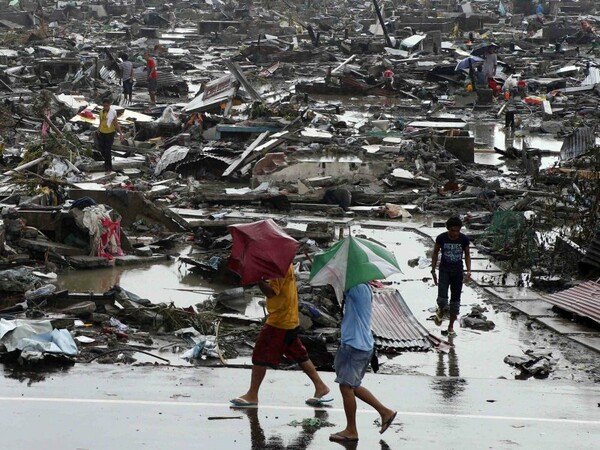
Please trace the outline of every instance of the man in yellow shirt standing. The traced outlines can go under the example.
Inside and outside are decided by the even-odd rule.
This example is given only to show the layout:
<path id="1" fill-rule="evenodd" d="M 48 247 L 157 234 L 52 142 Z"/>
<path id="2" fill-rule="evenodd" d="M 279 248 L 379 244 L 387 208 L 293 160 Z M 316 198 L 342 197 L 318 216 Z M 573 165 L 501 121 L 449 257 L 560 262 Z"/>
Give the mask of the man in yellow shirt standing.
<path id="1" fill-rule="evenodd" d="M 252 370 L 250 386 L 247 393 L 230 401 L 233 407 L 258 406 L 258 392 L 268 367 L 277 368 L 283 355 L 289 360 L 297 363 L 314 384 L 315 389 L 314 396 L 305 402 L 310 405 L 317 405 L 331 400 L 322 398 L 331 391 L 320 377 L 309 357 L 306 349 L 298 337 L 299 327 L 298 296 L 294 269 L 291 264 L 285 276 L 286 277 L 267 281 L 262 279 L 258 285 L 262 292 L 267 297 L 266 306 L 269 315 L 256 341 L 252 357 Z"/>
<path id="2" fill-rule="evenodd" d="M 111 107 L 111 103 L 110 99 L 106 98 L 103 101 L 103 107 L 99 115 L 100 123 L 97 131 L 98 145 L 100 151 L 105 161 L 105 171 L 109 172 L 112 171 L 112 148 L 116 131 L 117 133 L 118 131 L 121 142 L 124 138 L 124 137 L 117 119 L 117 115 L 115 109 Z"/>

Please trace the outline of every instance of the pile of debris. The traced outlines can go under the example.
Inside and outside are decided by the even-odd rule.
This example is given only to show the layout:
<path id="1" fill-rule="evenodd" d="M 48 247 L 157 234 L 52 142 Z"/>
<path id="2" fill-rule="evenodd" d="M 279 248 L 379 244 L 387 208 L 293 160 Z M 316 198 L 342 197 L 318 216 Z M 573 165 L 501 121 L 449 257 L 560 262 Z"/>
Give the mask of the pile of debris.
<path id="1" fill-rule="evenodd" d="M 521 370 L 521 373 L 515 377 L 521 379 L 526 379 L 531 377 L 538 378 L 547 378 L 554 369 L 557 362 L 552 356 L 552 352 L 548 351 L 531 349 L 524 352 L 525 356 L 517 356 L 509 355 L 504 358 L 504 362 Z"/>
<path id="2" fill-rule="evenodd" d="M 191 242 L 194 252 L 179 259 L 200 275 L 235 286 L 237 281 L 225 267 L 231 244 L 227 226 L 275 214 L 309 216 L 307 230 L 285 229 L 307 246 L 325 247 L 335 239 L 332 217 L 344 224 L 356 218 L 378 218 L 391 221 L 461 213 L 477 248 L 504 262 L 507 270 L 522 271 L 528 284 L 557 275 L 562 283 L 600 271 L 593 249 L 600 216 L 596 199 L 600 161 L 596 139 L 599 71 L 596 60 L 600 46 L 593 15 L 581 20 L 588 4 L 554 3 L 537 11 L 526 1 L 438 4 L 435 17 L 415 3 L 324 0 L 293 5 L 283 0 L 244 1 L 100 4 L 23 1 L 0 5 L 0 27 L 8 29 L 0 39 L 0 202 L 3 224 L 0 228 L 0 268 L 11 271 L 33 266 L 44 281 L 67 270 L 154 262 L 178 255 L 175 243 Z M 125 319 L 132 314 L 145 325 L 174 321 L 167 330 L 187 329 L 199 320 L 194 312 L 163 306 L 119 307 L 103 293 L 94 294 L 91 324 L 112 330 L 107 318 Z M 4 299 L 2 315 L 73 306 L 71 294 L 41 291 L 38 301 L 25 298 L 25 291 L 42 287 L 34 283 Z M 125 137 L 112 145 L 112 171 L 105 171 L 96 136 L 101 102 L 109 97 Z M 226 354 L 225 341 L 207 338 L 216 335 L 212 312 L 206 311 L 199 334 L 185 341 L 198 354 L 218 348 Z M 336 311 L 304 299 L 307 327 L 331 325 Z M 148 53 L 157 64 L 157 104 L 151 104 L 148 88 Z M 121 94 L 123 78 L 134 78 L 132 96 Z M 465 326 L 479 324 L 485 317 L 465 317 Z"/>
<path id="3" fill-rule="evenodd" d="M 462 328 L 469 328 L 477 330 L 489 331 L 495 329 L 495 323 L 487 318 L 483 313 L 487 311 L 487 308 L 479 305 L 472 306 L 471 312 L 465 315 L 461 315 L 460 320 L 460 324 Z"/>

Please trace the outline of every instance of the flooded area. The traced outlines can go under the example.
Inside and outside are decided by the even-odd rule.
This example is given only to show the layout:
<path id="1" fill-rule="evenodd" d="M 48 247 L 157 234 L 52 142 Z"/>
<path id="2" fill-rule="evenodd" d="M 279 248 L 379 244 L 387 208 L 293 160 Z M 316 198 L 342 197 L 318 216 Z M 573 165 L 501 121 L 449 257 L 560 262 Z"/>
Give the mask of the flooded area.
<path id="1" fill-rule="evenodd" d="M 560 151 L 563 144 L 563 139 L 550 135 L 526 133 L 522 131 L 516 132 L 511 132 L 505 128 L 499 123 L 473 123 L 469 124 L 469 128 L 473 133 L 475 140 L 475 145 L 485 152 L 475 150 L 475 163 L 499 166 L 505 173 L 509 170 L 506 166 L 507 162 L 500 154 L 493 152 L 494 148 L 505 150 L 511 147 L 521 150 L 528 148 L 534 148 L 549 152 L 550 154 L 542 156 L 540 168 L 545 169 L 557 165 L 560 161 Z"/>
<path id="2" fill-rule="evenodd" d="M 443 229 L 430 227 L 431 222 L 406 221 L 390 227 L 383 227 L 380 222 L 356 221 L 343 228 L 344 235 L 365 236 L 383 244 L 395 254 L 403 273 L 390 276 L 384 283 L 398 290 L 416 318 L 431 334 L 448 340 L 453 346 L 449 352 L 404 352 L 398 356 L 380 354 L 380 372 L 388 374 L 401 375 L 405 374 L 442 377 L 481 378 L 501 378 L 514 379 L 520 372 L 503 362 L 507 355 L 522 355 L 524 351 L 532 347 L 551 348 L 553 357 L 559 362 L 550 378 L 586 381 L 590 380 L 586 362 L 594 355 L 582 347 L 567 343 L 549 330 L 532 326 L 524 316 L 513 317 L 504 307 L 496 308 L 500 301 L 491 297 L 473 282 L 464 286 L 460 314 L 466 314 L 475 305 L 487 306 L 488 311 L 484 314 L 497 325 L 490 332 L 459 328 L 457 337 L 447 338 L 440 335 L 441 329 L 432 322 L 438 288 L 431 281 L 430 266 L 426 262 L 433 247 L 433 237 Z M 163 263 L 132 267 L 121 267 L 64 273 L 60 274 L 57 284 L 59 288 L 79 292 L 104 292 L 116 284 L 133 293 L 154 303 L 170 303 L 183 308 L 202 303 L 232 286 L 215 284 L 186 269 L 186 265 L 174 258 Z M 241 317 L 264 318 L 264 311 L 259 303 L 261 296 L 250 296 L 237 313 Z M 227 360 L 228 364 L 250 366 L 249 356 L 245 355 Z M 191 365 L 176 354 L 163 354 L 175 365 Z M 304 231 L 308 224 L 290 219 L 286 226 Z M 473 262 L 474 271 L 489 264 L 476 258 Z M 411 268 L 407 261 L 421 258 L 420 265 Z M 140 355 L 139 363 L 153 362 L 153 358 Z M 308 273 L 300 273 L 299 282 L 307 281 Z M 182 256 L 190 252 L 190 247 L 181 249 Z M 574 372 L 574 367 L 584 368 Z"/>

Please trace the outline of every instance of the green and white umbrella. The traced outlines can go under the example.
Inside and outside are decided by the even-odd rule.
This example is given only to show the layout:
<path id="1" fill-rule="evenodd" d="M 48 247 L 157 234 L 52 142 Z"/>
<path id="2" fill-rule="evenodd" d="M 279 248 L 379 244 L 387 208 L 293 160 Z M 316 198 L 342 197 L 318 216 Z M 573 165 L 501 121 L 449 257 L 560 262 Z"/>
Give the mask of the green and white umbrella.
<path id="1" fill-rule="evenodd" d="M 330 284 L 334 288 L 337 297 L 340 302 L 345 291 L 361 283 L 385 278 L 393 273 L 401 273 L 401 270 L 393 253 L 380 245 L 368 240 L 350 236 L 333 245 L 330 249 L 315 255 L 310 274 L 309 283 L 317 286 Z"/>

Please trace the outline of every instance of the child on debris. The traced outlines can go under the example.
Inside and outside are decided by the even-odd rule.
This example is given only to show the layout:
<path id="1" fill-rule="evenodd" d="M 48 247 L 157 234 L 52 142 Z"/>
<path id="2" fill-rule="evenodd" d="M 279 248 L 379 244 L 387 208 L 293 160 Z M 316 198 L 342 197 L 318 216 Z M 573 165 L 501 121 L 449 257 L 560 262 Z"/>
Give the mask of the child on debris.
<path id="1" fill-rule="evenodd" d="M 432 275 L 434 283 L 438 286 L 437 307 L 434 320 L 436 325 L 440 325 L 445 314 L 449 312 L 449 318 L 448 335 L 455 336 L 454 325 L 459 313 L 462 287 L 464 282 L 469 280 L 471 275 L 471 262 L 469 242 L 469 238 L 461 232 L 462 222 L 459 217 L 455 216 L 448 219 L 446 223 L 447 231 L 437 236 L 432 257 Z M 441 254 L 439 269 L 439 281 L 436 273 L 436 267 L 440 250 Z M 463 253 L 467 271 L 464 275 L 463 266 Z M 450 289 L 450 302 L 448 302 L 448 289 Z"/>

